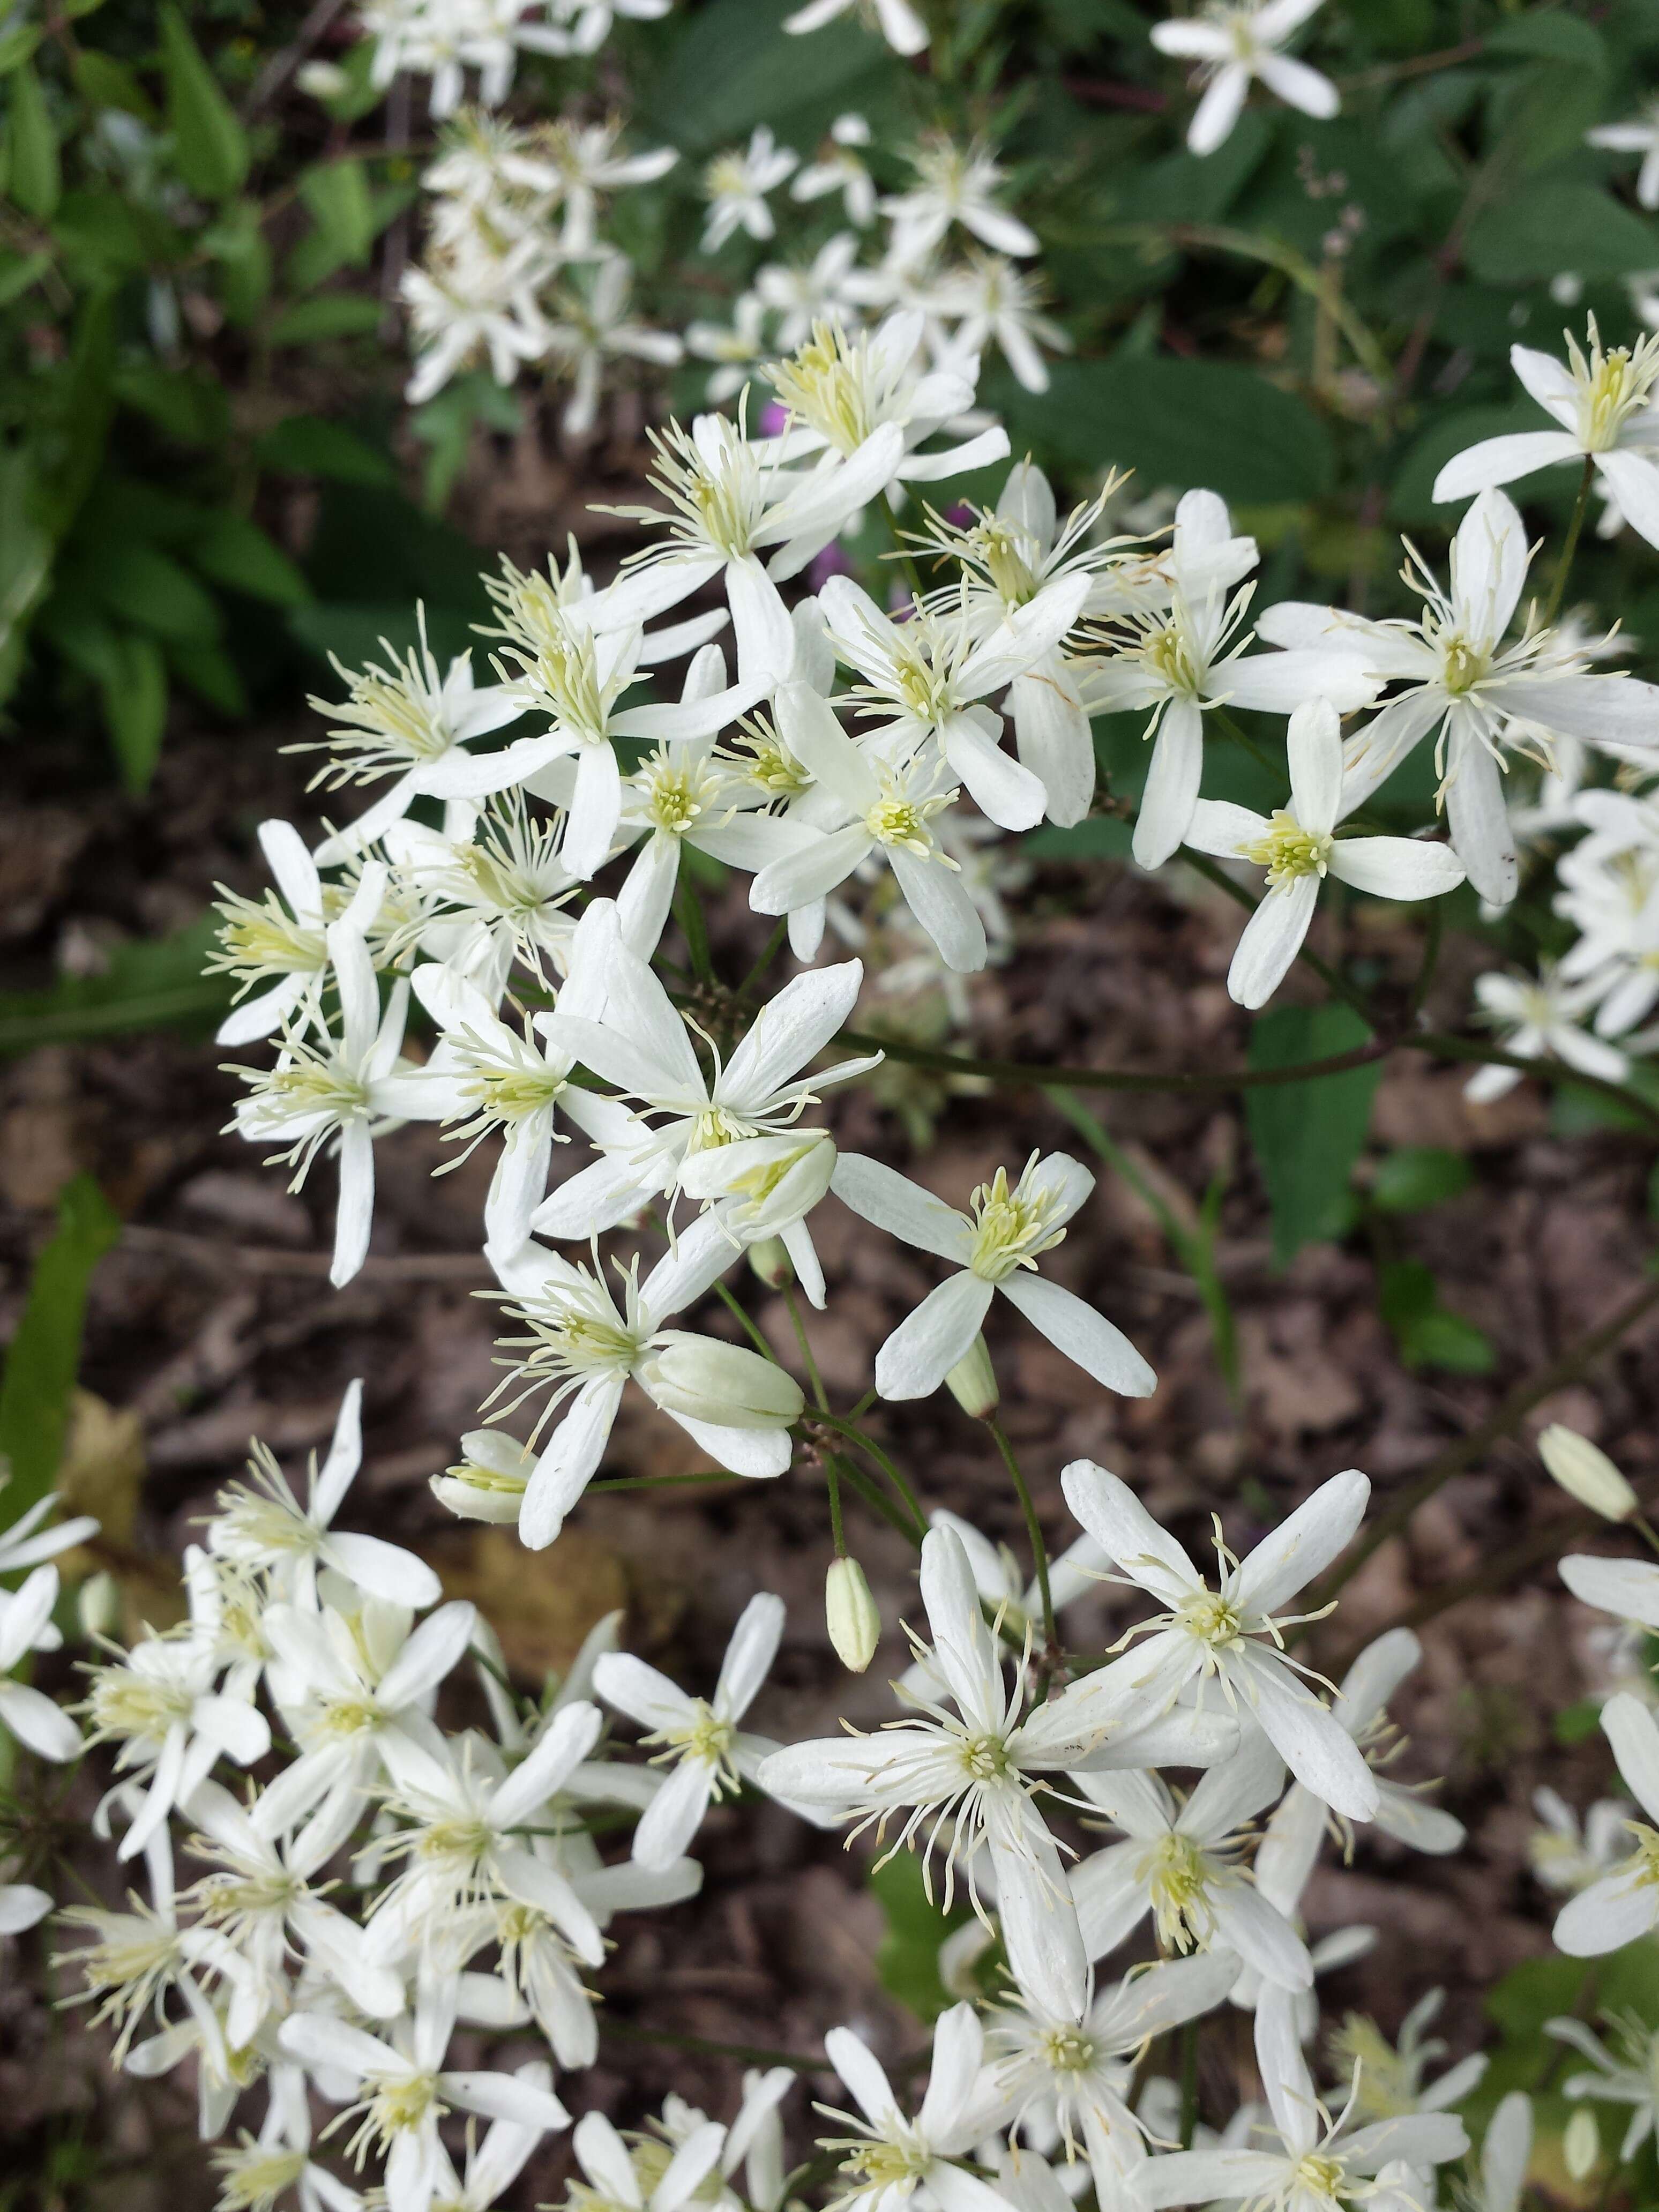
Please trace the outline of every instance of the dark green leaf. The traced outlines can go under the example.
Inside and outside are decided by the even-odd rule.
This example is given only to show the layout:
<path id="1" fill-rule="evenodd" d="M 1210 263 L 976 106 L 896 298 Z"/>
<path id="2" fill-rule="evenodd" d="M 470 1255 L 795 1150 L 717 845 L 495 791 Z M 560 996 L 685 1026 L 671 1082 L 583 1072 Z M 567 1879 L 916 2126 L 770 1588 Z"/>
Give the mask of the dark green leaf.
<path id="1" fill-rule="evenodd" d="M 199 245 L 218 266 L 218 295 L 229 320 L 240 325 L 252 322 L 269 295 L 272 279 L 272 256 L 262 230 L 260 210 L 256 203 L 245 200 L 225 209 L 218 221 L 200 234 Z"/>
<path id="2" fill-rule="evenodd" d="M 157 121 L 156 111 L 130 65 L 94 48 L 77 48 L 71 66 L 76 88 L 92 107 L 126 111 L 151 126 Z"/>
<path id="3" fill-rule="evenodd" d="M 31 63 L 23 64 L 12 74 L 9 97 L 9 196 L 26 214 L 43 221 L 52 217 L 61 195 L 61 171 L 58 137 L 38 74 Z"/>
<path id="4" fill-rule="evenodd" d="M 1488 1372 L 1495 1364 L 1495 1353 L 1489 1340 L 1473 1324 L 1442 1304 L 1432 1270 L 1419 1261 L 1404 1261 L 1384 1265 L 1378 1276 L 1378 1308 L 1395 1337 L 1402 1362 L 1410 1369 L 1437 1368 L 1450 1372 L 1476 1374 Z"/>
<path id="5" fill-rule="evenodd" d="M 130 791 L 142 795 L 153 776 L 164 732 L 167 702 L 167 682 L 165 661 L 159 645 L 149 638 L 126 632 L 117 639 L 117 665 L 100 688 L 104 720 L 125 782 Z"/>
<path id="6" fill-rule="evenodd" d="M 1461 1194 L 1473 1181 L 1473 1170 L 1466 1155 L 1431 1147 L 1406 1147 L 1388 1154 L 1379 1164 L 1370 1193 L 1373 1205 L 1389 1212 L 1411 1212 L 1431 1207 Z"/>
<path id="7" fill-rule="evenodd" d="M 1380 1068 L 1366 1065 L 1307 1081 L 1256 1086 L 1246 1094 L 1247 1121 L 1271 1206 L 1274 1261 L 1285 1267 L 1305 1243 L 1329 1238 L 1344 1223 L 1351 1173 L 1365 1142 Z M 1367 1042 L 1370 1033 L 1358 1014 L 1343 1005 L 1317 1007 L 1283 1006 L 1258 1017 L 1251 1031 L 1248 1063 L 1253 1069 L 1279 1069 L 1343 1054 Z"/>
<path id="8" fill-rule="evenodd" d="M 378 328 L 383 311 L 376 300 L 347 293 L 336 293 L 301 302 L 277 316 L 269 330 L 269 341 L 274 346 L 294 346 L 370 333 Z"/>
<path id="9" fill-rule="evenodd" d="M 25 255 L 0 252 L 0 307 L 25 295 L 52 266 L 52 256 L 44 249 Z"/>
<path id="10" fill-rule="evenodd" d="M 970 1917 L 970 1907 L 959 1900 L 947 1914 L 928 1897 L 921 1859 L 912 1851 L 901 1850 L 872 1869 L 867 1882 L 885 1915 L 886 1933 L 875 1955 L 876 1973 L 884 1988 L 925 2023 L 931 2023 L 954 2002 L 939 1976 L 939 1950 L 948 1936 Z"/>
<path id="11" fill-rule="evenodd" d="M 234 662 L 219 646 L 169 645 L 165 653 L 171 673 L 210 707 L 234 720 L 245 718 L 249 710 L 246 693 Z"/>
<path id="12" fill-rule="evenodd" d="M 104 605 L 124 622 L 162 639 L 186 643 L 212 643 L 218 638 L 221 617 L 210 595 L 177 562 L 155 546 L 135 542 L 109 545 L 88 574 L 91 586 Z"/>
<path id="13" fill-rule="evenodd" d="M 201 54 L 177 5 L 167 4 L 161 10 L 161 54 L 167 89 L 167 122 L 173 137 L 175 162 L 185 185 L 204 199 L 226 200 L 240 189 L 249 171 L 250 152 L 246 133 Z"/>
<path id="14" fill-rule="evenodd" d="M 865 85 L 884 76 L 881 49 L 852 21 L 834 22 L 812 35 L 810 49 L 781 28 L 786 15 L 795 11 L 795 0 L 716 0 L 690 14 L 666 55 L 647 101 L 652 127 L 688 153 L 705 154 L 747 137 L 757 124 L 769 124 L 782 143 L 805 144 L 847 107 L 867 111 Z"/>
<path id="15" fill-rule="evenodd" d="M 21 671 L 29 618 L 44 594 L 50 577 L 53 547 L 52 533 L 42 521 L 32 458 L 26 447 L 0 452 L 0 701 L 10 692 Z"/>
<path id="16" fill-rule="evenodd" d="M 1469 267 L 1481 282 L 1498 286 L 1522 286 L 1547 280 L 1565 270 L 1585 278 L 1626 276 L 1659 265 L 1659 229 L 1595 186 L 1581 181 L 1540 176 L 1485 210 L 1470 227 L 1464 250 Z"/>
<path id="17" fill-rule="evenodd" d="M 1601 1700 L 1584 1698 L 1559 1711 L 1553 1717 L 1553 1732 L 1558 1743 L 1569 1747 L 1592 1739 L 1599 1729 Z"/>
<path id="18" fill-rule="evenodd" d="M 201 972 L 215 939 L 216 917 L 209 915 L 185 931 L 164 940 L 131 943 L 116 949 L 100 975 L 66 978 L 47 991 L 0 994 L 0 1060 L 36 1049 L 44 1045 L 161 1027 L 181 1027 L 191 1033 L 211 1030 L 229 1006 L 230 988 L 223 975 L 206 976 Z"/>
<path id="19" fill-rule="evenodd" d="M 9 1526 L 48 1493 L 61 1463 L 79 1364 L 88 1287 L 94 1267 L 118 1239 L 122 1223 L 91 1177 L 82 1174 L 65 1186 L 58 1198 L 57 1230 L 35 1263 L 21 1320 L 10 1342 L 0 1384 L 0 1452 L 10 1475 L 0 1495 L 0 1526 Z"/>
<path id="20" fill-rule="evenodd" d="M 1431 497 L 1434 481 L 1446 463 L 1469 447 L 1488 438 L 1549 427 L 1544 410 L 1528 401 L 1459 409 L 1442 415 L 1421 433 L 1393 471 L 1389 513 L 1393 520 L 1406 524 L 1437 523 L 1451 528 L 1459 512 L 1455 506 L 1437 505 Z M 1571 477 L 1562 479 L 1571 486 Z"/>
<path id="21" fill-rule="evenodd" d="M 1132 835 L 1132 824 L 1113 816 L 1093 817 L 1071 826 L 1048 825 L 1025 836 L 1023 850 L 1035 858 L 1061 860 L 1125 859 L 1130 854 Z"/>
<path id="22" fill-rule="evenodd" d="M 268 468 L 378 489 L 390 489 L 397 483 L 397 472 L 392 461 L 345 427 L 313 416 L 291 416 L 260 439 L 257 450 L 259 459 Z"/>
<path id="23" fill-rule="evenodd" d="M 1016 453 L 1029 447 L 1039 459 L 1097 474 L 1108 463 L 1136 470 L 1138 491 L 1206 486 L 1235 501 L 1297 501 L 1318 496 L 1329 487 L 1335 459 L 1325 427 L 1302 402 L 1250 368 L 1229 363 L 1161 357 L 1138 359 L 1118 357 L 1105 361 L 1056 362 L 1048 393 L 1031 396 L 1010 385 L 997 391 Z"/>
<path id="24" fill-rule="evenodd" d="M 147 242 L 136 214 L 118 193 L 106 191 L 72 192 L 64 198 L 52 224 L 53 234 L 63 251 L 94 274 L 103 271 L 115 277 L 143 270 L 148 258 Z"/>
<path id="25" fill-rule="evenodd" d="M 300 569 L 262 530 L 245 517 L 227 512 L 218 514 L 206 533 L 191 546 L 191 554 L 194 567 L 214 580 L 275 605 L 291 607 L 306 604 L 311 597 L 310 588 Z"/>
<path id="26" fill-rule="evenodd" d="M 0 34 L 0 75 L 9 74 L 30 60 L 39 46 L 43 34 L 40 27 L 36 25 L 15 22 Z"/>
<path id="27" fill-rule="evenodd" d="M 522 421 L 520 404 L 513 392 L 502 389 L 488 373 L 477 370 L 456 379 L 447 388 L 415 411 L 410 422 L 415 434 L 430 450 L 423 479 L 423 501 L 429 510 L 441 513 L 465 462 L 474 427 L 480 423 L 501 432 L 515 432 Z"/>
<path id="28" fill-rule="evenodd" d="M 205 375 L 190 371 L 173 371 L 151 360 L 124 363 L 115 374 L 112 385 L 118 400 L 152 422 L 179 446 L 208 447 L 222 442 L 231 428 L 228 399 L 223 386 Z"/>
<path id="29" fill-rule="evenodd" d="M 374 215 L 362 163 L 355 158 L 318 164 L 302 173 L 297 187 L 320 233 L 341 260 L 360 264 L 366 259 L 375 232 Z"/>

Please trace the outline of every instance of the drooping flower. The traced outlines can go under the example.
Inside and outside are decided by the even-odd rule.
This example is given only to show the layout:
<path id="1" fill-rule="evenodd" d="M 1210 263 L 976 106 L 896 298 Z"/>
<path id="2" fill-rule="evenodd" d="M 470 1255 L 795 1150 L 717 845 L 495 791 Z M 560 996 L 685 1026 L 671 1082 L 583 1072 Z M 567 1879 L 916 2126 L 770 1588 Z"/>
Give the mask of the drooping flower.
<path id="1" fill-rule="evenodd" d="M 1200 156 L 1212 153 L 1231 136 L 1255 79 L 1291 107 L 1322 120 L 1337 114 L 1340 104 L 1337 88 L 1327 76 L 1282 52 L 1284 43 L 1322 5 L 1322 0 L 1225 0 L 1194 17 L 1176 18 L 1153 26 L 1152 42 L 1164 53 L 1192 60 L 1206 88 L 1188 128 L 1188 149 Z"/>

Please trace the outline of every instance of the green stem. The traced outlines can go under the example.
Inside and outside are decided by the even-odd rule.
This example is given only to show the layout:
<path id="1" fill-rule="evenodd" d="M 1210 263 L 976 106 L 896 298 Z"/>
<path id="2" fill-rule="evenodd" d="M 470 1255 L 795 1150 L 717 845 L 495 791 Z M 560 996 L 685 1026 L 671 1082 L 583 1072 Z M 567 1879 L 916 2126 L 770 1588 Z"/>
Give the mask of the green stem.
<path id="1" fill-rule="evenodd" d="M 675 896 L 675 909 L 686 940 L 693 973 L 701 983 L 712 984 L 715 981 L 706 926 L 700 898 L 695 884 L 683 872 Z"/>
<path id="2" fill-rule="evenodd" d="M 1585 455 L 1579 486 L 1561 558 L 1542 619 L 1546 629 L 1554 623 L 1563 603 L 1587 512 L 1594 477 L 1594 461 L 1590 456 Z"/>
<path id="3" fill-rule="evenodd" d="M 738 996 L 746 997 L 762 975 L 770 966 L 787 939 L 788 929 L 787 916 L 778 922 L 769 939 L 764 949 L 739 985 Z"/>
<path id="4" fill-rule="evenodd" d="M 1181 2031 L 1180 2136 L 1182 2149 L 1190 2149 L 1195 2135 L 1198 2118 L 1199 2022 L 1196 2017 L 1185 2021 Z"/>
<path id="5" fill-rule="evenodd" d="M 775 1352 L 762 1332 L 726 1285 L 718 1281 L 714 1287 L 722 1301 L 737 1319 L 757 1352 L 775 1364 L 778 1363 Z"/>
<path id="6" fill-rule="evenodd" d="M 807 1335 L 793 1287 L 785 1285 L 782 1293 L 801 1357 L 818 1410 L 825 1415 L 829 1413 L 828 1397 Z"/>
<path id="7" fill-rule="evenodd" d="M 1213 706 L 1208 711 L 1212 718 L 1227 737 L 1236 743 L 1287 793 L 1291 788 L 1285 767 L 1270 756 L 1243 729 L 1224 708 Z"/>
<path id="8" fill-rule="evenodd" d="M 1033 1557 L 1041 1602 L 1046 1650 L 1049 1655 L 1057 1655 L 1060 1648 L 1050 1588 L 1048 1555 L 1035 1504 L 1011 1443 L 994 1416 L 987 1419 L 985 1425 L 999 1450 L 1015 1487 L 1022 1509 Z"/>
<path id="9" fill-rule="evenodd" d="M 1384 1026 L 1365 997 L 1316 954 L 1304 945 L 1296 956 L 1326 983 L 1328 988 L 1357 1012 L 1373 1030 L 1381 1030 Z M 1212 858 L 1183 845 L 1180 855 L 1186 864 L 1235 902 L 1254 914 L 1261 902 L 1227 875 Z"/>
<path id="10" fill-rule="evenodd" d="M 846 1558 L 846 1549 L 840 1492 L 840 1480 L 836 1461 L 833 1456 L 826 1461 L 825 1468 L 834 1556 L 838 1559 Z"/>
<path id="11" fill-rule="evenodd" d="M 821 1417 L 833 1428 L 871 1457 L 882 1470 L 910 1510 L 919 1529 L 925 1533 L 929 1525 L 914 1487 L 891 1456 L 851 1419 L 840 1417 L 825 1411 Z"/>
<path id="12" fill-rule="evenodd" d="M 912 595 L 919 600 L 922 596 L 923 587 L 915 560 L 906 548 L 889 495 L 884 489 L 879 496 L 878 503 Z"/>
<path id="13" fill-rule="evenodd" d="M 1437 969 L 1443 936 L 1443 915 L 1442 900 L 1435 899 L 1429 903 L 1422 956 L 1407 1005 L 1407 1019 L 1414 1022 L 1420 1013 Z"/>
<path id="14" fill-rule="evenodd" d="M 839 1479 L 847 1483 L 872 1510 L 886 1521 L 914 1548 L 919 1549 L 923 1537 L 866 1474 L 840 1454 L 827 1455 L 833 1462 Z"/>

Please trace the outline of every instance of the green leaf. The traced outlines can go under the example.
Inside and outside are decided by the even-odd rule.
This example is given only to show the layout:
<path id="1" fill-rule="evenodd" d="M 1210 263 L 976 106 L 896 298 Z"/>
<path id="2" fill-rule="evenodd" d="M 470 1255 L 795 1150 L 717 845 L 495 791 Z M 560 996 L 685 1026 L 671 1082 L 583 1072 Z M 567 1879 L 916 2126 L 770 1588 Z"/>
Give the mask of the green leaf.
<path id="1" fill-rule="evenodd" d="M 227 438 L 230 427 L 229 403 L 224 386 L 202 374 L 168 369 L 155 360 L 125 362 L 116 372 L 112 382 L 118 399 L 146 417 L 179 445 L 197 447 L 217 446 Z"/>
<path id="2" fill-rule="evenodd" d="M 162 639 L 185 643 L 206 644 L 216 641 L 221 628 L 220 616 L 210 597 L 180 564 L 153 545 L 129 542 L 108 547 L 88 571 L 88 580 L 100 602 L 124 622 Z"/>
<path id="3" fill-rule="evenodd" d="M 26 256 L 0 252 L 0 307 L 24 295 L 52 265 L 52 257 L 48 251 L 42 249 Z"/>
<path id="4" fill-rule="evenodd" d="M 1473 1170 L 1466 1156 L 1446 1150 L 1426 1147 L 1406 1147 L 1388 1154 L 1379 1164 L 1370 1194 L 1374 1206 L 1385 1212 L 1403 1213 L 1424 1210 L 1444 1202 L 1468 1188 L 1473 1179 Z"/>
<path id="5" fill-rule="evenodd" d="M 1433 1271 L 1419 1261 L 1405 1261 L 1388 1263 L 1379 1271 L 1378 1308 L 1395 1337 L 1402 1362 L 1410 1369 L 1436 1368 L 1455 1373 L 1477 1374 L 1490 1372 L 1497 1358 L 1490 1340 L 1474 1325 L 1443 1304 Z"/>
<path id="6" fill-rule="evenodd" d="M 1167 357 L 1128 358 L 1120 356 L 1109 360 L 1054 363 L 1048 392 L 1036 396 L 1000 380 L 994 399 L 1006 412 L 1014 450 L 1030 447 L 1038 459 L 1097 474 L 1109 463 L 1137 471 L 1136 489 L 1212 488 L 1228 499 L 1246 501 L 1300 501 L 1321 495 L 1332 483 L 1335 456 L 1325 426 L 1301 401 L 1250 368 L 1230 363 Z"/>
<path id="7" fill-rule="evenodd" d="M 1025 836 L 1023 849 L 1032 857 L 1059 860 L 1125 859 L 1130 855 L 1133 833 L 1130 823 L 1112 816 L 1098 816 L 1069 826 L 1048 825 Z"/>
<path id="8" fill-rule="evenodd" d="M 1465 246 L 1466 259 L 1476 277 L 1488 284 L 1508 288 L 1543 282 L 1566 270 L 1583 278 L 1617 277 L 1649 270 L 1659 264 L 1659 229 L 1591 184 L 1540 175 L 1486 210 L 1470 227 Z"/>
<path id="9" fill-rule="evenodd" d="M 207 704 L 233 720 L 245 718 L 250 709 L 246 692 L 234 663 L 221 647 L 172 645 L 166 649 L 166 659 L 170 672 Z"/>
<path id="10" fill-rule="evenodd" d="M 1485 439 L 1548 427 L 1548 418 L 1536 404 L 1524 401 L 1459 409 L 1441 415 L 1419 434 L 1392 471 L 1389 514 L 1394 520 L 1407 524 L 1436 523 L 1443 527 L 1452 527 L 1458 515 L 1457 507 L 1435 503 L 1431 489 L 1441 469 L 1455 455 Z M 1574 481 L 1570 474 L 1560 480 L 1571 487 Z"/>
<path id="11" fill-rule="evenodd" d="M 126 787 L 136 794 L 143 794 L 152 779 L 164 735 L 167 702 L 167 672 L 160 647 L 149 638 L 125 632 L 116 640 L 117 664 L 100 687 L 104 720 Z"/>
<path id="12" fill-rule="evenodd" d="M 273 346 L 301 345 L 369 333 L 378 329 L 383 311 L 378 301 L 349 293 L 337 293 L 303 301 L 281 313 L 271 325 L 267 337 Z"/>
<path id="13" fill-rule="evenodd" d="M 61 250 L 88 267 L 89 273 L 120 276 L 142 270 L 149 257 L 147 241 L 133 209 L 115 191 L 74 191 L 63 199 L 52 228 Z"/>
<path id="14" fill-rule="evenodd" d="M 362 163 L 354 158 L 315 165 L 301 173 L 297 188 L 324 238 L 342 259 L 359 264 L 366 260 L 375 233 L 374 214 Z"/>
<path id="15" fill-rule="evenodd" d="M 71 72 L 76 88 L 92 107 L 127 112 L 151 126 L 158 120 L 155 107 L 130 65 L 94 48 L 78 47 L 71 62 Z"/>
<path id="16" fill-rule="evenodd" d="M 42 522 L 32 458 L 27 447 L 0 451 L 0 701 L 10 692 L 21 672 L 29 619 L 44 595 L 50 579 L 54 544 L 51 532 Z"/>
<path id="17" fill-rule="evenodd" d="M 1380 1067 L 1364 1065 L 1307 1081 L 1259 1085 L 1246 1093 L 1247 1122 L 1271 1206 L 1274 1261 L 1285 1267 L 1305 1243 L 1328 1239 L 1346 1225 L 1350 1176 L 1365 1142 Z M 1252 1069 L 1279 1069 L 1340 1054 L 1368 1042 L 1371 1032 L 1358 1015 L 1344 1005 L 1283 1006 L 1258 1017 L 1252 1029 L 1248 1059 Z"/>
<path id="18" fill-rule="evenodd" d="M 218 297 L 229 320 L 240 325 L 252 322 L 269 296 L 272 278 L 272 257 L 262 228 L 261 209 L 254 201 L 241 201 L 224 210 L 218 221 L 199 234 L 200 248 L 218 264 Z"/>
<path id="19" fill-rule="evenodd" d="M 785 16 L 795 11 L 795 0 L 717 0 L 689 14 L 683 30 L 667 51 L 646 105 L 654 130 L 688 153 L 704 154 L 747 137 L 757 123 L 771 124 L 782 143 L 805 145 L 841 112 L 850 107 L 867 112 L 865 97 L 853 97 L 850 88 L 884 78 L 886 56 L 852 21 L 833 22 L 813 34 L 809 46 L 781 29 Z"/>
<path id="20" fill-rule="evenodd" d="M 0 75 L 9 74 L 29 61 L 39 46 L 43 33 L 39 26 L 24 23 L 14 23 L 0 35 Z"/>
<path id="21" fill-rule="evenodd" d="M 44 222 L 56 211 L 61 193 L 61 171 L 58 137 L 39 76 L 32 64 L 26 64 L 13 72 L 9 98 L 9 197 L 27 214 Z"/>
<path id="22" fill-rule="evenodd" d="M 203 964 L 216 941 L 216 917 L 210 914 L 186 930 L 166 939 L 131 943 L 116 948 L 101 975 L 66 978 L 47 991 L 0 994 L 0 1060 L 37 1049 L 41 1046 L 157 1028 L 179 1027 L 192 1034 L 215 1027 L 230 1003 L 230 986 L 223 975 L 204 975 Z"/>
<path id="23" fill-rule="evenodd" d="M 179 175 L 191 190 L 207 200 L 222 201 L 239 191 L 249 171 L 250 150 L 246 133 L 195 43 L 177 5 L 163 5 L 160 16 L 162 64 L 167 88 L 167 122 L 174 140 L 174 158 Z"/>
<path id="24" fill-rule="evenodd" d="M 274 605 L 291 607 L 307 604 L 313 594 L 301 570 L 260 528 L 245 517 L 228 512 L 218 514 L 206 533 L 190 548 L 193 566 L 213 580 Z"/>
<path id="25" fill-rule="evenodd" d="M 255 452 L 265 467 L 376 489 L 392 489 L 397 483 L 397 471 L 392 461 L 345 427 L 314 416 L 290 416 L 260 439 Z"/>
<path id="26" fill-rule="evenodd" d="M 481 422 L 499 432 L 515 432 L 522 421 L 520 404 L 512 391 L 503 390 L 487 372 L 475 371 L 460 377 L 413 413 L 410 422 L 415 434 L 430 449 L 423 477 L 423 503 L 432 513 L 441 513 L 466 460 L 474 426 Z"/>
<path id="27" fill-rule="evenodd" d="M 884 1989 L 925 2023 L 931 2023 L 954 2002 L 939 1976 L 939 1949 L 948 1936 L 972 1916 L 969 1906 L 959 1901 L 947 1914 L 928 1897 L 921 1859 L 913 1851 L 901 1850 L 872 1869 L 866 1880 L 886 1918 L 886 1933 L 874 1957 L 876 1973 Z"/>
<path id="28" fill-rule="evenodd" d="M 79 1364 L 88 1289 L 94 1267 L 119 1238 L 122 1223 L 90 1176 L 82 1174 L 66 1185 L 58 1197 L 57 1230 L 35 1261 L 21 1321 L 10 1342 L 0 1384 L 0 1455 L 9 1466 L 9 1480 L 0 1492 L 0 1526 L 9 1526 L 48 1493 L 61 1462 Z"/>
<path id="29" fill-rule="evenodd" d="M 1558 1711 L 1553 1717 L 1553 1732 L 1558 1743 L 1569 1747 L 1592 1739 L 1599 1729 L 1601 1700 L 1591 1698 L 1578 1700 Z"/>

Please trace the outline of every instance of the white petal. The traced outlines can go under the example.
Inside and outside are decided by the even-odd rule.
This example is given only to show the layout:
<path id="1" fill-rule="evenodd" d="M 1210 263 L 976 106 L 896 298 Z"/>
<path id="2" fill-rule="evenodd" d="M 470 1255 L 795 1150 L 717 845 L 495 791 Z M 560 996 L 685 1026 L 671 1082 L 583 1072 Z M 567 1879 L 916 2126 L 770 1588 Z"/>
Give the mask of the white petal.
<path id="1" fill-rule="evenodd" d="M 969 1351 L 994 1297 L 992 1285 L 965 1269 L 937 1286 L 888 1338 L 878 1351 L 875 1364 L 875 1386 L 884 1399 L 908 1399 L 926 1396 L 939 1387 L 948 1372 Z"/>

